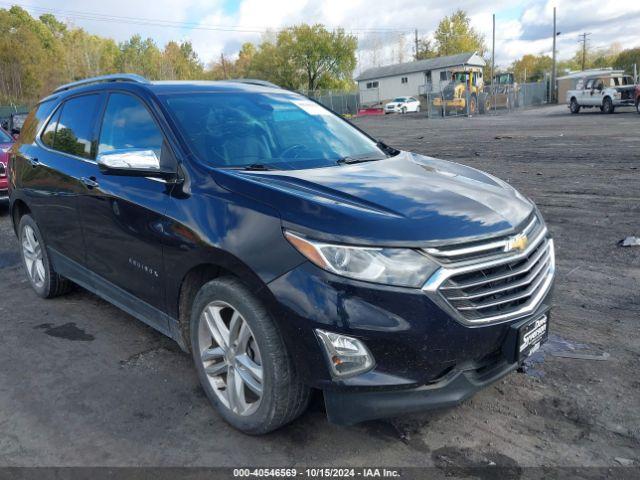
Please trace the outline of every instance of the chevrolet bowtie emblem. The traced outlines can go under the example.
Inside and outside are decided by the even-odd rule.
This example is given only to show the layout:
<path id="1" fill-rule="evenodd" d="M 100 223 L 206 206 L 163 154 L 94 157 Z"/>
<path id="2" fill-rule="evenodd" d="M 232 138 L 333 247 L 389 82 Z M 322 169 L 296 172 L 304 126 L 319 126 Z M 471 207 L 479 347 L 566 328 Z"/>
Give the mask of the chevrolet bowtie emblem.
<path id="1" fill-rule="evenodd" d="M 527 248 L 529 242 L 528 237 L 524 234 L 519 234 L 510 238 L 507 243 L 505 250 L 507 252 L 516 251 L 514 250 L 523 251 Z"/>

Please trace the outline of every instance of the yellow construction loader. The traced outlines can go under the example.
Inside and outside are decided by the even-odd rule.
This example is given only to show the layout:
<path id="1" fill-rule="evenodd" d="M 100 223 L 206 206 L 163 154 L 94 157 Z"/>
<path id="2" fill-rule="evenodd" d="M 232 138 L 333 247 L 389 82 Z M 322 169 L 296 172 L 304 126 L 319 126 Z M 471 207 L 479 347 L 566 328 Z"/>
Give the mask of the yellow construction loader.
<path id="1" fill-rule="evenodd" d="M 441 108 L 444 115 L 452 111 L 471 114 L 480 113 L 484 113 L 485 109 L 489 106 L 487 96 L 483 91 L 484 84 L 483 79 L 482 68 L 469 66 L 451 70 L 451 81 L 442 89 L 441 94 L 433 99 L 433 106 L 437 108 Z"/>

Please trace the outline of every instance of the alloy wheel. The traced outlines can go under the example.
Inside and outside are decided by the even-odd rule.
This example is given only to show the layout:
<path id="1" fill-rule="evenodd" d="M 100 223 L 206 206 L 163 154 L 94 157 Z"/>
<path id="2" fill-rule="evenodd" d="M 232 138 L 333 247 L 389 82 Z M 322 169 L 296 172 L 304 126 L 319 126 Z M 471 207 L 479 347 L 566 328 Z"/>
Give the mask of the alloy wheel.
<path id="1" fill-rule="evenodd" d="M 258 408 L 264 392 L 262 359 L 256 340 L 248 324 L 237 310 L 226 302 L 215 301 L 208 304 L 203 310 L 200 317 L 198 336 L 200 358 L 208 380 L 218 400 L 227 408 L 239 416 L 246 416 L 253 414 Z"/>
<path id="2" fill-rule="evenodd" d="M 25 265 L 28 275 L 31 281 L 36 288 L 42 288 L 45 282 L 46 277 L 45 272 L 42 248 L 34 230 L 30 225 L 25 225 L 23 230 L 22 239 L 22 248 Z"/>

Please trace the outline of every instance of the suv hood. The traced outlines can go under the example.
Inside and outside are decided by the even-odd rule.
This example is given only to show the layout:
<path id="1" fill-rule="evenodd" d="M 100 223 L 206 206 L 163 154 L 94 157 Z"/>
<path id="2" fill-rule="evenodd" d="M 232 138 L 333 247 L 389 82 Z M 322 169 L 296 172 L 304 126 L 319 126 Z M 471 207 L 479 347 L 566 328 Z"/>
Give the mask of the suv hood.
<path id="1" fill-rule="evenodd" d="M 286 228 L 327 240 L 367 245 L 418 247 L 446 242 L 507 233 L 525 221 L 535 207 L 529 201 L 504 182 L 470 167 L 402 151 L 398 156 L 379 161 L 312 169 L 264 172 L 233 170 L 217 170 L 216 180 L 223 187 L 239 194 L 249 196 L 278 210 Z"/>

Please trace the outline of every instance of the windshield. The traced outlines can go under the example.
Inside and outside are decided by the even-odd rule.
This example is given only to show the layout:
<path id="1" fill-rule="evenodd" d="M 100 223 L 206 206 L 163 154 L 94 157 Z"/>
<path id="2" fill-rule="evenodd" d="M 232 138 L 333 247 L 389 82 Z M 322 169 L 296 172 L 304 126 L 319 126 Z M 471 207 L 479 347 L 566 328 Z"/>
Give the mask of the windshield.
<path id="1" fill-rule="evenodd" d="M 399 102 L 401 103 L 406 101 L 406 98 L 404 97 L 398 97 L 394 99 L 393 102 Z"/>
<path id="2" fill-rule="evenodd" d="M 291 93 L 212 93 L 167 94 L 163 100 L 179 125 L 190 147 L 202 161 L 221 167 L 242 167 L 261 165 L 272 168 L 284 168 L 288 169 L 311 168 L 333 165 L 344 159 L 381 159 L 387 157 L 375 142 L 330 111 L 302 96 Z"/>
<path id="3" fill-rule="evenodd" d="M 454 81 L 459 82 L 466 82 L 467 78 L 467 74 L 462 72 L 458 72 L 454 74 Z"/>

